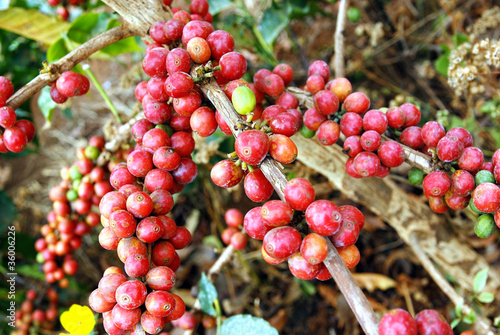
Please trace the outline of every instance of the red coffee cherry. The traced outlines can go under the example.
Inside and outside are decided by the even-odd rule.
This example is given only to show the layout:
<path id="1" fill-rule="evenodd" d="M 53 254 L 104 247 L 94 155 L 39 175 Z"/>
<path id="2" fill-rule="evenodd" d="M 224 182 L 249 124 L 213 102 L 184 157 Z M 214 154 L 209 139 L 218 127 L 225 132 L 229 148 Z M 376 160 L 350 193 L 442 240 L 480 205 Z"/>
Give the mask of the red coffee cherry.
<path id="1" fill-rule="evenodd" d="M 364 217 L 362 213 L 356 208 L 352 206 L 347 205 L 339 207 L 341 213 L 343 218 L 341 225 L 338 231 L 334 235 L 330 236 L 330 239 L 336 248 L 342 247 L 346 247 L 354 244 L 357 240 L 359 236 L 360 231 L 364 225 Z"/>
<path id="2" fill-rule="evenodd" d="M 127 258 L 131 255 L 137 254 L 141 254 L 145 256 L 147 255 L 147 249 L 146 245 L 137 238 L 133 236 L 134 237 L 120 239 L 120 240 L 116 249 L 117 250 L 117 254 L 120 260 L 125 263 Z"/>
<path id="3" fill-rule="evenodd" d="M 356 172 L 363 177 L 369 177 L 373 176 L 377 173 L 380 168 L 380 160 L 378 156 L 371 152 L 367 152 L 365 151 L 360 153 L 354 158 L 353 163 L 353 167 Z"/>
<path id="4" fill-rule="evenodd" d="M 445 319 L 440 313 L 435 310 L 422 310 L 415 316 L 415 320 L 417 324 L 417 328 L 418 334 L 427 335 L 437 334 L 448 335 L 453 335 L 453 332 L 450 326 Z"/>
<path id="5" fill-rule="evenodd" d="M 342 215 L 337 206 L 333 202 L 325 200 L 316 200 L 310 205 L 308 207 L 305 214 L 306 220 L 307 223 L 312 230 L 317 233 L 324 236 L 329 236 L 335 234 L 339 230 L 342 219 Z"/>
<path id="6" fill-rule="evenodd" d="M 335 144 L 338 140 L 340 136 L 340 128 L 337 122 L 331 120 L 327 120 L 320 125 L 316 134 L 318 140 L 322 145 L 329 146 Z"/>
<path id="7" fill-rule="evenodd" d="M 386 114 L 388 121 L 388 126 L 389 126 L 396 129 L 402 128 L 405 123 L 405 114 L 403 110 L 399 107 L 391 107 L 387 110 Z"/>
<path id="8" fill-rule="evenodd" d="M 411 126 L 405 129 L 404 129 L 400 136 L 399 141 L 403 144 L 408 146 L 416 150 L 418 150 L 422 149 L 425 145 L 421 135 L 421 128 L 416 126 Z"/>
<path id="9" fill-rule="evenodd" d="M 471 194 L 475 187 L 475 183 L 474 178 L 470 173 L 464 170 L 456 170 L 451 177 L 451 190 L 456 194 L 460 196 L 467 196 Z"/>
<path id="10" fill-rule="evenodd" d="M 211 51 L 212 58 L 216 59 L 220 59 L 224 54 L 234 51 L 234 40 L 231 34 L 223 30 L 216 30 L 208 35 L 206 39 L 210 47 Z"/>
<path id="11" fill-rule="evenodd" d="M 259 130 L 249 130 L 241 133 L 238 137 L 235 142 L 235 149 L 238 155 L 242 160 L 248 164 L 252 165 L 256 165 L 260 164 L 265 157 L 268 152 L 270 148 L 270 142 L 268 136 L 263 132 Z"/>
<path id="12" fill-rule="evenodd" d="M 328 246 L 325 240 L 321 235 L 314 233 L 310 233 L 304 237 L 300 248 L 300 252 L 302 256 L 308 263 L 313 265 L 321 263 L 325 260 L 328 253 Z"/>
<path id="13" fill-rule="evenodd" d="M 500 209 L 500 188 L 496 184 L 490 183 L 483 183 L 476 186 L 472 194 L 473 202 L 477 209 L 482 212 L 487 213 L 494 213 Z"/>
<path id="14" fill-rule="evenodd" d="M 56 83 L 57 89 L 59 92 L 67 97 L 79 96 L 87 93 L 90 87 L 89 80 L 82 74 L 70 71 L 66 71 L 57 79 Z"/>
<path id="15" fill-rule="evenodd" d="M 428 147 L 435 148 L 437 145 L 440 139 L 444 137 L 446 133 L 444 127 L 439 123 L 435 121 L 426 122 L 422 128 L 421 135 L 424 142 Z"/>
<path id="16" fill-rule="evenodd" d="M 417 335 L 417 323 L 413 318 L 407 311 L 400 309 L 393 309 L 384 314 L 379 324 L 379 335 Z"/>
<path id="17" fill-rule="evenodd" d="M 188 246 L 191 241 L 192 236 L 188 229 L 182 226 L 178 226 L 174 234 L 169 240 L 175 248 L 176 249 L 182 249 Z"/>
<path id="18" fill-rule="evenodd" d="M 202 137 L 207 137 L 213 134 L 217 129 L 218 125 L 216 119 L 215 114 L 210 108 L 206 107 L 201 107 L 196 109 L 191 116 L 190 121 L 190 125 L 193 131 L 197 133 Z"/>
<path id="19" fill-rule="evenodd" d="M 175 248 L 173 244 L 167 241 L 161 241 L 157 242 L 153 247 L 152 252 L 152 261 L 154 265 L 161 266 L 169 266 L 173 261 L 175 257 Z"/>
<path id="20" fill-rule="evenodd" d="M 398 107 L 404 112 L 405 116 L 405 122 L 403 126 L 405 128 L 407 128 L 413 126 L 417 126 L 419 123 L 421 118 L 421 114 L 417 107 L 414 105 L 410 103 L 406 103 Z"/>
<path id="21" fill-rule="evenodd" d="M 317 264 L 312 264 L 306 261 L 299 251 L 291 256 L 288 260 L 288 265 L 291 273 L 296 277 L 303 280 L 310 280 L 315 278 L 318 274 L 321 268 L 321 263 Z"/>
<path id="22" fill-rule="evenodd" d="M 129 330 L 133 328 L 136 324 L 140 322 L 141 312 L 140 308 L 130 309 L 126 309 L 117 304 L 113 307 L 112 314 L 112 322 L 119 328 L 125 330 Z"/>
<path id="23" fill-rule="evenodd" d="M 6 106 L 0 108 L 0 126 L 4 128 L 8 128 L 14 126 L 15 122 L 16 124 L 17 117 L 14 110 L 11 108 Z"/>
<path id="24" fill-rule="evenodd" d="M 230 227 L 238 228 L 242 226 L 244 218 L 243 214 L 239 210 L 235 208 L 231 208 L 226 211 L 224 216 L 226 224 Z"/>
<path id="25" fill-rule="evenodd" d="M 439 197 L 444 196 L 451 186 L 451 181 L 449 176 L 443 171 L 433 171 L 424 178 L 423 182 L 423 186 L 424 194 L 428 197 L 430 196 L 435 197 Z"/>
<path id="26" fill-rule="evenodd" d="M 136 233 L 138 239 L 145 243 L 153 243 L 162 237 L 163 233 L 163 225 L 160 220 L 153 216 L 149 216 L 140 221 L 137 226 Z"/>
<path id="27" fill-rule="evenodd" d="M 466 170 L 471 172 L 476 171 L 480 169 L 484 162 L 484 157 L 483 153 L 481 149 L 474 147 L 471 146 L 464 148 L 458 160 L 458 165 L 460 169 Z"/>
<path id="28" fill-rule="evenodd" d="M 287 226 L 282 227 L 278 227 L 271 230 L 266 234 L 263 240 L 263 247 L 266 253 L 271 257 L 281 259 L 286 258 L 290 256 L 299 250 L 301 243 L 302 239 L 300 234 L 295 228 Z"/>
<path id="29" fill-rule="evenodd" d="M 463 143 L 463 147 L 466 148 L 472 146 L 473 142 L 473 138 L 469 131 L 468 131 L 464 128 L 460 127 L 456 127 L 451 129 L 446 133 L 446 136 L 455 136 Z"/>
<path id="30" fill-rule="evenodd" d="M 223 55 L 220 59 L 219 64 L 221 68 L 220 72 L 223 77 L 229 80 L 233 80 L 241 78 L 245 74 L 247 66 L 247 63 L 243 55 L 237 52 L 230 52 Z"/>
<path id="31" fill-rule="evenodd" d="M 365 131 L 372 130 L 376 131 L 377 133 L 382 134 L 386 131 L 388 124 L 387 116 L 380 111 L 376 110 L 369 110 L 363 117 L 363 128 Z"/>
<path id="32" fill-rule="evenodd" d="M 313 185 L 306 179 L 302 178 L 294 178 L 287 182 L 284 189 L 284 194 L 286 202 L 291 206 L 294 210 L 305 211 L 310 204 L 314 201 L 315 197 L 315 193 Z"/>
<path id="33" fill-rule="evenodd" d="M 275 227 L 284 226 L 291 222 L 293 215 L 293 210 L 290 205 L 282 201 L 278 200 L 272 200 L 267 202 L 262 206 L 261 211 L 261 215 L 263 219 L 267 225 Z"/>
<path id="34" fill-rule="evenodd" d="M 439 141 L 436 148 L 437 154 L 439 159 L 445 162 L 450 162 L 458 159 L 460 156 L 464 148 L 464 144 L 458 137 L 454 136 L 450 136 L 446 135 Z"/>
<path id="35" fill-rule="evenodd" d="M 246 213 L 244 220 L 244 226 L 245 230 L 249 236 L 255 239 L 263 240 L 267 232 L 274 228 L 270 226 L 262 219 L 261 212 L 261 207 L 255 207 Z"/>
<path id="36" fill-rule="evenodd" d="M 153 203 L 149 195 L 143 192 L 135 192 L 128 197 L 126 203 L 127 210 L 136 218 L 144 218 L 148 216 L 152 212 L 153 208 Z"/>
<path id="37" fill-rule="evenodd" d="M 145 306 L 147 310 L 153 315 L 159 317 L 166 317 L 174 310 L 176 301 L 172 294 L 168 292 L 160 290 L 152 292 L 148 294 L 145 302 Z"/>
<path id="38" fill-rule="evenodd" d="M 339 103 L 339 99 L 335 94 L 328 90 L 321 90 L 314 95 L 313 100 L 316 110 L 320 113 L 324 115 L 331 115 L 338 111 Z"/>
<path id="39" fill-rule="evenodd" d="M 277 161 L 283 164 L 289 164 L 293 162 L 296 158 L 298 154 L 298 150 L 294 142 L 288 137 L 284 135 L 278 134 L 274 134 L 269 137 L 270 148 L 269 149 L 269 154 Z"/>
<path id="40" fill-rule="evenodd" d="M 96 289 L 90 294 L 89 299 L 89 305 L 93 311 L 97 312 L 98 313 L 104 313 L 112 310 L 116 303 L 112 303 L 105 300 L 99 290 L 100 289 Z"/>
<path id="41" fill-rule="evenodd" d="M 293 70 L 291 66 L 285 63 L 281 63 L 281 64 L 276 65 L 273 70 L 272 73 L 279 75 L 283 80 L 285 85 L 288 85 L 293 79 Z"/>
<path id="42" fill-rule="evenodd" d="M 233 187 L 239 183 L 243 178 L 244 174 L 241 166 L 236 164 L 233 160 L 227 159 L 219 162 L 214 165 L 211 171 L 211 178 L 214 183 L 218 186 L 224 188 Z"/>
<path id="43" fill-rule="evenodd" d="M 181 184 L 187 184 L 192 182 L 196 178 L 198 171 L 197 165 L 193 161 L 190 157 L 182 157 L 180 165 L 176 169 L 172 171 L 172 176 L 175 182 Z"/>
<path id="44" fill-rule="evenodd" d="M 146 284 L 151 288 L 155 290 L 161 290 L 168 291 L 174 287 L 176 278 L 175 273 L 173 270 L 166 266 L 158 266 L 153 268 L 147 272 L 146 279 Z"/>
<path id="45" fill-rule="evenodd" d="M 147 293 L 147 289 L 145 285 L 141 282 L 137 280 L 128 280 L 119 286 L 116 291 L 116 300 L 118 305 L 125 309 L 134 309 L 139 307 L 145 302 Z"/>
<path id="46" fill-rule="evenodd" d="M 312 63 L 311 64 L 308 69 L 308 76 L 317 75 L 321 76 L 325 82 L 329 81 L 328 80 L 330 75 L 330 71 L 329 67 L 327 63 L 321 60 L 317 60 Z"/>
<path id="47" fill-rule="evenodd" d="M 320 91 L 325 89 L 325 81 L 323 77 L 319 75 L 315 74 L 312 75 L 307 78 L 306 83 L 306 88 L 310 93 L 314 95 Z"/>
<path id="48" fill-rule="evenodd" d="M 161 317 L 157 317 L 153 315 L 148 311 L 147 310 L 142 313 L 140 320 L 141 325 L 145 332 L 149 333 L 150 334 L 157 334 L 161 332 L 164 326 L 164 319 Z"/>
<path id="49" fill-rule="evenodd" d="M 404 162 L 405 156 L 404 150 L 400 144 L 394 141 L 388 141 L 381 144 L 378 150 L 377 154 L 382 164 L 388 167 L 395 167 L 399 166 Z"/>
<path id="50" fill-rule="evenodd" d="M 194 150 L 195 142 L 191 134 L 183 131 L 176 131 L 171 137 L 171 145 L 174 150 L 178 152 L 180 156 L 190 156 Z M 180 161 L 179 164 L 180 166 Z"/>
<path id="51" fill-rule="evenodd" d="M 349 80 L 345 78 L 336 78 L 327 83 L 327 86 L 329 86 L 325 89 L 328 89 L 334 93 L 342 104 L 348 95 L 352 93 L 352 86 Z"/>
<path id="52" fill-rule="evenodd" d="M 355 113 L 349 112 L 348 112 L 342 116 L 340 122 L 340 129 L 343 134 L 347 137 L 353 136 L 356 135 L 360 135 L 362 132 L 362 126 L 363 122 L 361 116 Z"/>
<path id="53" fill-rule="evenodd" d="M 176 48 L 171 50 L 168 54 L 166 58 L 166 65 L 167 71 L 170 75 L 174 73 L 179 72 L 189 73 L 191 65 L 191 58 L 188 52 L 181 48 Z"/>
<path id="54" fill-rule="evenodd" d="M 249 199 L 255 202 L 262 202 L 266 201 L 270 198 L 274 191 L 273 185 L 269 182 L 260 169 L 256 169 L 245 176 L 244 183 L 244 187 L 245 193 Z"/>
<path id="55" fill-rule="evenodd" d="M 125 210 L 117 210 L 112 213 L 109 217 L 109 226 L 113 231 L 117 237 L 121 238 L 125 238 L 134 235 L 136 228 L 137 224 L 135 219 L 133 215 L 129 212 Z"/>
<path id="56" fill-rule="evenodd" d="M 343 104 L 343 108 L 348 112 L 350 112 L 358 114 L 362 114 L 368 111 L 370 105 L 370 101 L 368 97 L 364 93 L 360 92 L 353 92 L 347 96 Z"/>

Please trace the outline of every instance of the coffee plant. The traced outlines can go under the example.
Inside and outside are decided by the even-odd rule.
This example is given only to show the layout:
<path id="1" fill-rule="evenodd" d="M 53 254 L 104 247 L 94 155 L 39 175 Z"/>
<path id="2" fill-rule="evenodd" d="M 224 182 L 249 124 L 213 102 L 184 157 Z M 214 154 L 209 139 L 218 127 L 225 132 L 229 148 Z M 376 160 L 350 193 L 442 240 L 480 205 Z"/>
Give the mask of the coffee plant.
<path id="1" fill-rule="evenodd" d="M 385 105 L 376 99 L 377 93 L 363 91 L 355 77 L 347 78 L 343 59 L 345 18 L 357 26 L 366 12 L 344 0 L 332 5 L 312 0 L 271 3 L 256 26 L 257 7 L 223 1 L 193 0 L 187 3 L 155 0 L 104 0 L 106 11 L 85 13 L 68 23 L 59 22 L 38 77 L 17 88 L 7 76 L 0 76 L 0 153 L 10 157 L 38 150 L 37 130 L 20 106 L 41 90 L 38 101 L 47 124 L 53 123 L 54 110 L 67 110 L 94 89 L 114 116 L 104 128 L 104 136 L 94 135 L 76 151 L 76 161 L 60 169 L 60 182 L 48 191 L 52 207 L 33 242 L 40 271 L 37 287 L 28 289 L 19 308 L 8 309 L 9 334 L 51 333 L 61 326 L 71 334 L 133 334 L 221 333 L 278 334 L 279 320 L 249 315 L 247 309 L 226 306 L 214 282 L 236 254 L 246 275 L 259 284 L 259 270 L 249 265 L 248 257 L 257 257 L 271 274 L 280 273 L 286 283 L 297 283 L 304 295 L 316 293 L 316 285 L 336 308 L 342 308 L 327 283 L 332 278 L 365 334 L 400 335 L 463 334 L 495 334 L 500 323 L 494 292 L 500 285 L 497 272 L 478 254 L 464 245 L 436 222 L 444 220 L 466 221 L 477 245 L 497 250 L 500 224 L 500 150 L 497 144 L 481 150 L 479 136 L 462 123 L 450 124 L 432 119 L 427 106 L 415 101 L 396 101 Z M 397 293 L 404 296 L 405 303 L 383 305 L 366 297 L 361 287 L 371 290 L 352 269 L 368 263 L 365 254 L 378 252 L 365 247 L 374 229 L 373 212 L 386 221 L 396 220 L 395 229 L 453 306 L 449 311 L 429 304 L 415 311 L 408 284 L 412 278 L 398 278 Z M 329 63 L 320 59 L 305 64 L 303 72 L 287 62 L 278 62 L 272 45 L 292 20 L 312 16 L 332 20 L 324 8 L 336 8 L 334 77 Z M 109 94 L 114 83 L 104 82 L 95 59 L 114 59 L 135 64 L 133 78 L 122 84 L 132 91 L 136 103 L 131 113 L 121 112 Z M 185 259 L 203 235 L 205 244 L 220 252 L 218 259 L 193 278 Z M 84 300 L 75 299 L 71 292 L 78 288 L 81 261 L 92 270 L 93 281 Z M 438 270 L 454 252 L 469 253 L 468 270 L 474 269 L 474 279 L 465 275 L 461 265 Z M 84 1 L 46 1 L 64 21 L 70 18 L 68 7 L 81 6 Z M 203 209 L 214 222 L 212 234 L 189 223 Z M 225 206 L 222 199 L 243 190 L 246 205 Z M 17 275 L 15 253 L 4 253 L 9 261 L 5 276 Z M 257 64 L 243 43 L 250 41 L 266 65 Z M 97 241 L 102 249 L 93 261 L 86 254 Z M 331 184 L 353 200 L 332 198 Z M 424 216 L 432 223 L 415 228 L 417 218 L 407 213 Z M 213 206 L 205 204 L 201 189 L 210 189 Z M 440 255 L 440 235 L 453 246 Z M 421 194 L 429 202 L 425 206 L 416 195 L 409 196 L 406 192 Z M 330 183 L 328 193 L 321 189 L 325 176 Z M 88 3 L 82 8 L 91 10 L 103 4 Z M 499 53 L 498 48 L 490 54 L 494 66 Z M 308 165 L 323 177 L 304 171 Z M 426 252 L 430 240 L 438 247 Z M 129 51 L 134 53 L 131 59 L 121 60 Z M 16 293 L 8 293 L 13 307 Z M 193 203 L 191 215 L 185 203 Z M 66 306 L 60 316 L 61 300 Z M 27 38 L 37 35 L 30 29 Z M 228 285 L 230 296 L 236 289 Z"/>

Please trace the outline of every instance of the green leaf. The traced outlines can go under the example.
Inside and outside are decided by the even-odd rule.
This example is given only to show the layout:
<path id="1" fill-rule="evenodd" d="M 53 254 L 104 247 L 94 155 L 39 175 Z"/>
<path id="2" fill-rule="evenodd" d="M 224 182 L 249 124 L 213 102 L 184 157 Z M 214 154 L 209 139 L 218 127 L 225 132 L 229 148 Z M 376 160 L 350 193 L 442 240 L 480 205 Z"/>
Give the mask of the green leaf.
<path id="1" fill-rule="evenodd" d="M 316 286 L 306 280 L 302 280 L 297 278 L 294 278 L 294 281 L 298 284 L 303 295 L 307 297 L 314 296 L 312 295 L 316 294 Z"/>
<path id="2" fill-rule="evenodd" d="M 475 311 L 471 309 L 470 313 L 463 318 L 463 322 L 469 324 L 473 324 L 476 320 L 476 315 Z"/>
<path id="3" fill-rule="evenodd" d="M 46 86 L 41 90 L 41 93 L 38 99 L 38 104 L 45 119 L 49 122 L 51 122 L 53 114 L 54 111 L 58 104 L 54 102 L 50 96 L 50 87 Z"/>
<path id="4" fill-rule="evenodd" d="M 61 33 L 65 32 L 69 27 L 68 23 L 41 13 L 37 10 L 33 9 L 25 9 L 16 7 L 12 7 L 8 9 L 0 12 L 0 28 L 39 42 L 47 46 L 50 45 L 60 37 Z"/>
<path id="5" fill-rule="evenodd" d="M 488 272 L 489 268 L 484 268 L 475 275 L 473 285 L 473 291 L 476 295 L 477 294 L 483 290 L 486 285 L 486 284 L 488 277 Z"/>
<path id="6" fill-rule="evenodd" d="M 462 321 L 459 319 L 454 319 L 450 324 L 451 328 L 453 329 Z"/>
<path id="7" fill-rule="evenodd" d="M 217 249 L 217 250 L 221 250 L 223 247 L 223 245 L 219 238 L 214 235 L 209 235 L 204 238 L 203 239 L 203 244 L 206 245 L 211 246 Z"/>
<path id="8" fill-rule="evenodd" d="M 493 322 L 493 323 L 496 328 L 500 328 L 500 316 L 496 316 Z"/>
<path id="9" fill-rule="evenodd" d="M 484 303 L 490 303 L 494 301 L 494 294 L 490 292 L 482 292 L 478 295 L 477 299 L 479 302 Z"/>
<path id="10" fill-rule="evenodd" d="M 261 318 L 250 316 L 252 315 L 237 315 L 229 318 L 222 324 L 220 334 L 223 335 L 239 335 L 243 334 L 248 335 L 278 335 L 278 331 L 269 324 L 268 322 Z"/>
<path id="11" fill-rule="evenodd" d="M 96 26 L 98 22 L 100 14 L 94 13 L 88 13 L 83 15 L 82 15 L 75 20 L 71 25 L 67 33 L 68 38 L 75 42 L 82 44 L 88 40 L 91 36 L 94 26 Z"/>
<path id="12" fill-rule="evenodd" d="M 5 190 L 0 190 L 0 206 L 2 214 L 0 216 L 0 234 L 4 232 L 7 226 L 11 225 L 17 215 L 17 209 L 14 203 Z"/>
<path id="13" fill-rule="evenodd" d="M 69 51 L 63 38 L 60 38 L 54 42 L 49 48 L 47 52 L 47 61 L 50 62 L 54 62 L 60 59 L 70 52 Z"/>
<path id="14" fill-rule="evenodd" d="M 469 41 L 468 37 L 464 34 L 454 34 L 452 37 L 452 41 L 455 48 L 464 43 Z"/>
<path id="15" fill-rule="evenodd" d="M 455 306 L 455 313 L 458 318 L 461 318 L 462 316 L 462 312 L 463 302 L 461 302 Z"/>
<path id="16" fill-rule="evenodd" d="M 266 10 L 258 27 L 263 36 L 266 43 L 270 45 L 274 42 L 284 28 L 288 26 L 290 22 L 290 19 L 287 12 L 287 8 L 284 6 L 279 7 L 277 6 L 272 6 Z"/>
<path id="17" fill-rule="evenodd" d="M 42 272 L 41 273 L 37 264 L 32 264 L 30 265 L 26 264 L 24 265 L 18 266 L 16 269 L 16 273 L 20 275 L 22 275 L 33 278 L 41 280 L 45 280 L 45 276 Z"/>
<path id="18" fill-rule="evenodd" d="M 211 14 L 211 15 L 215 15 L 228 8 L 232 5 L 232 2 L 229 0 L 208 0 L 209 6 L 209 10 Z"/>
<path id="19" fill-rule="evenodd" d="M 448 76 L 449 57 L 449 53 L 445 53 L 443 54 L 437 58 L 434 64 L 436 71 L 440 74 L 446 77 Z"/>
<path id="20" fill-rule="evenodd" d="M 216 288 L 214 286 L 203 272 L 199 283 L 200 291 L 198 295 L 198 298 L 200 302 L 201 308 L 204 312 L 210 315 L 214 316 L 218 315 L 213 305 L 215 300 L 219 297 Z"/>

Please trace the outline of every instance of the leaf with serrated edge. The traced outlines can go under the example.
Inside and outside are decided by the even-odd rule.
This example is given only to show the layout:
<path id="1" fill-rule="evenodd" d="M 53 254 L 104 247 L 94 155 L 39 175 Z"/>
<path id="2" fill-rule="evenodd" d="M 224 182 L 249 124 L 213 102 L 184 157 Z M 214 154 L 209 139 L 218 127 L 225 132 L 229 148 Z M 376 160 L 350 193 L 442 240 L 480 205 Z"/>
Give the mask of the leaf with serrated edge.
<path id="1" fill-rule="evenodd" d="M 41 13 L 39 11 L 32 9 L 27 10 L 22 8 L 14 7 L 0 12 L 0 28 L 17 34 L 36 41 L 48 46 L 55 42 L 59 38 L 63 32 L 67 31 L 69 27 L 69 23 L 57 19 Z"/>
<path id="2" fill-rule="evenodd" d="M 218 296 L 217 290 L 213 284 L 212 284 L 203 272 L 199 283 L 200 291 L 198 295 L 198 298 L 200 302 L 201 308 L 204 312 L 210 315 L 215 316 L 217 313 L 213 305 L 215 300 Z"/>
<path id="3" fill-rule="evenodd" d="M 488 268 L 484 268 L 475 275 L 473 285 L 473 290 L 476 294 L 482 291 L 486 285 L 486 284 L 488 277 Z"/>
<path id="4" fill-rule="evenodd" d="M 239 335 L 243 334 L 248 335 L 278 335 L 278 331 L 269 324 L 268 322 L 261 318 L 250 316 L 252 315 L 238 315 L 228 318 L 222 325 L 220 335 Z"/>

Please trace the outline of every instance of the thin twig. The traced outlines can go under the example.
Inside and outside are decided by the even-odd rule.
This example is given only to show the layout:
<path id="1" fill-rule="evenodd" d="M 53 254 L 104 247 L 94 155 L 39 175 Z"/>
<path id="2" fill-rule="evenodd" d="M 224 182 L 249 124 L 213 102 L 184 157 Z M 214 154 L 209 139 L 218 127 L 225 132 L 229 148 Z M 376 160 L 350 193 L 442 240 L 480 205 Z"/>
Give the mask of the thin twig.
<path id="1" fill-rule="evenodd" d="M 61 73 L 70 70 L 79 63 L 105 47 L 125 38 L 133 36 L 132 32 L 127 27 L 123 26 L 116 27 L 104 32 L 84 43 L 59 60 L 48 65 L 48 69 L 36 77 L 20 89 L 7 101 L 7 105 L 13 109 L 17 109 L 22 104 L 45 86 L 51 83 L 57 79 Z"/>
<path id="2" fill-rule="evenodd" d="M 335 36 L 335 46 L 334 65 L 335 75 L 337 78 L 341 77 L 345 77 L 344 56 L 344 38 L 343 34 L 345 25 L 346 15 L 348 4 L 348 0 L 341 0 L 337 17 Z"/>
<path id="3" fill-rule="evenodd" d="M 411 243 L 409 245 L 419 260 L 423 267 L 434 281 L 449 298 L 455 306 L 460 305 L 462 306 L 462 313 L 467 316 L 472 310 L 468 305 L 464 303 L 464 298 L 457 293 L 454 289 L 439 271 L 425 253 L 422 248 L 417 237 L 417 233 L 413 232 L 410 236 Z M 477 315 L 474 325 L 480 334 L 491 335 L 495 334 L 491 327 L 491 322 L 480 315 Z"/>

